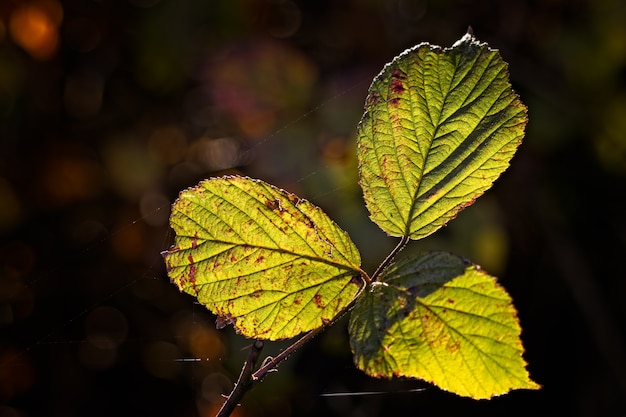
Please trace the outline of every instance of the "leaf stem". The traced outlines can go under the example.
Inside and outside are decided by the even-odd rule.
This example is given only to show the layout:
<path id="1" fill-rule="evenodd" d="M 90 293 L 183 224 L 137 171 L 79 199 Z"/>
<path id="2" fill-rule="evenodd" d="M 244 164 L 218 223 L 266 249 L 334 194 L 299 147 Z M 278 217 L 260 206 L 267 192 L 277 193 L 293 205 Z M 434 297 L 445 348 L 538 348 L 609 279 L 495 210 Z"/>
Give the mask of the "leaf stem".
<path id="1" fill-rule="evenodd" d="M 389 254 L 378 267 L 375 271 L 371 277 L 371 282 L 377 281 L 378 277 L 383 270 L 389 265 L 394 258 L 396 254 L 400 252 L 406 246 L 409 241 L 409 236 L 403 236 L 398 244 Z"/>
<path id="2" fill-rule="evenodd" d="M 368 286 L 370 285 L 372 281 L 368 274 L 363 270 L 359 268 L 359 271 L 363 280 L 365 281 L 366 286 Z"/>
<path id="3" fill-rule="evenodd" d="M 263 342 L 259 340 L 255 340 L 251 347 L 247 358 L 242 369 L 238 379 L 232 391 L 229 395 L 216 416 L 217 417 L 228 417 L 235 409 L 246 392 L 251 388 L 253 380 L 252 373 L 255 365 L 258 360 L 261 351 L 263 347 Z"/>

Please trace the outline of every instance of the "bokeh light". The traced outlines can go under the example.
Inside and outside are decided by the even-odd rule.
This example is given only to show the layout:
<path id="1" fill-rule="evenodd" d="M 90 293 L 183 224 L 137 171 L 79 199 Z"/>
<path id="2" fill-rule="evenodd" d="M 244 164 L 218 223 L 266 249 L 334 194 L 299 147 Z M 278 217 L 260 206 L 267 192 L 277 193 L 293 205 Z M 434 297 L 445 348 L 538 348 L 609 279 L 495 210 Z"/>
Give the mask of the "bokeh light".
<path id="1" fill-rule="evenodd" d="M 35 1 L 19 3 L 17 7 L 11 14 L 9 27 L 13 39 L 34 58 L 40 60 L 47 60 L 54 56 L 59 46 L 59 27 L 63 19 L 63 10 L 61 4 L 55 0 L 39 0 Z"/>
<path id="2" fill-rule="evenodd" d="M 238 45 L 218 55 L 219 59 L 207 62 L 207 86 L 210 90 L 211 97 L 219 109 L 234 119 L 243 134 L 251 138 L 261 138 L 277 127 L 277 117 L 287 111 L 297 113 L 303 111 L 313 91 L 317 76 L 314 66 L 303 54 L 282 44 L 264 41 Z"/>

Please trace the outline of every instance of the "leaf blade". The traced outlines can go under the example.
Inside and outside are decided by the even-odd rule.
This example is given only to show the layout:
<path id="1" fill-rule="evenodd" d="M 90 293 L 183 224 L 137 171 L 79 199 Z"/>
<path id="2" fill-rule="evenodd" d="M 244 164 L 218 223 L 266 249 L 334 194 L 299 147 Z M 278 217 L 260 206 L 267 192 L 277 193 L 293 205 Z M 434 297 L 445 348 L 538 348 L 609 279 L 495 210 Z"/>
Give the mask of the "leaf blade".
<path id="1" fill-rule="evenodd" d="M 170 279 L 183 291 L 197 297 L 198 301 L 218 316 L 218 328 L 230 323 L 244 336 L 271 340 L 287 338 L 318 327 L 335 317 L 359 292 L 362 287 L 359 252 L 344 231 L 337 226 L 317 207 L 305 200 L 261 181 L 244 177 L 230 176 L 201 181 L 197 186 L 182 192 L 173 206 L 170 222 L 176 233 L 175 243 L 164 255 Z"/>
<path id="2" fill-rule="evenodd" d="M 457 257 L 446 253 L 429 253 L 416 260 L 405 260 L 390 266 L 381 276 L 381 281 L 358 300 L 350 318 L 349 331 L 356 365 L 369 375 L 380 377 L 404 376 L 420 378 L 456 394 L 478 399 L 484 399 L 503 394 L 513 389 L 538 389 L 538 385 L 529 378 L 522 355 L 523 349 L 519 336 L 521 331 L 511 299 L 493 278 Z"/>
<path id="3" fill-rule="evenodd" d="M 371 219 L 390 235 L 420 239 L 436 231 L 487 190 L 508 165 L 523 136 L 527 120 L 526 109 L 510 86 L 506 64 L 496 51 L 467 34 L 451 48 L 445 49 L 422 43 L 397 57 L 373 80 L 366 102 L 366 110 L 357 129 L 360 182 Z"/>

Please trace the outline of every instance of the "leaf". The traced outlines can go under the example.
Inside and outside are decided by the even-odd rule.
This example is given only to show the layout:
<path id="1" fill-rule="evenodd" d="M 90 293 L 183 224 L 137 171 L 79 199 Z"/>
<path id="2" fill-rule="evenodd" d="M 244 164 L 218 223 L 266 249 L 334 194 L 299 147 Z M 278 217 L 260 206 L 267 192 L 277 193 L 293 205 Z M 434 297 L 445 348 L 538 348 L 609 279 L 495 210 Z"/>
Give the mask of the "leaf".
<path id="1" fill-rule="evenodd" d="M 359 298 L 350 318 L 349 327 L 352 348 L 356 365 L 367 374 L 378 377 L 406 376 L 420 378 L 459 395 L 482 399 L 506 393 L 512 389 L 538 389 L 539 385 L 530 380 L 522 357 L 523 349 L 519 336 L 521 331 L 511 299 L 495 280 L 477 267 L 451 254 L 434 251 L 416 259 L 407 259 L 390 265 L 381 275 L 380 281 L 373 283 L 370 291 Z"/>
<path id="2" fill-rule="evenodd" d="M 358 156 L 361 184 L 371 219 L 390 235 L 420 239 L 436 231 L 487 190 L 507 166 L 523 136 L 527 120 L 525 107 L 512 89 L 508 80 L 507 65 L 496 51 L 467 34 L 451 48 L 445 49 L 424 43 L 404 52 L 387 65 L 371 84 L 366 101 L 365 112 L 358 126 Z"/>
<path id="3" fill-rule="evenodd" d="M 273 340 L 292 337 L 300 333 L 317 328 L 330 321 L 353 300 L 362 287 L 359 252 L 347 235 L 318 208 L 307 201 L 261 181 L 235 176 L 203 180 L 197 186 L 182 192 L 173 206 L 170 222 L 176 234 L 175 243 L 164 255 L 168 273 L 172 281 L 183 291 L 197 297 L 198 301 L 218 316 L 218 328 L 231 322 L 242 335 L 253 338 Z"/>

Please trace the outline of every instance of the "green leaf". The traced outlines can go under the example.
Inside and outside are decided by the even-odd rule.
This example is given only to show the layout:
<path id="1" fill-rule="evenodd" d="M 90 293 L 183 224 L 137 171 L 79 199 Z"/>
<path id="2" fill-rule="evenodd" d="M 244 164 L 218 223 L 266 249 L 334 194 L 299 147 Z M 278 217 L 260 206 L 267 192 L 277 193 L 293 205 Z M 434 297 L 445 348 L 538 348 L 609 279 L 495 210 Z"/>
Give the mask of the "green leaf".
<path id="1" fill-rule="evenodd" d="M 415 259 L 407 259 L 390 265 L 382 274 L 379 282 L 374 282 L 370 291 L 359 298 L 350 318 L 349 327 L 352 348 L 356 365 L 367 374 L 378 377 L 406 376 L 420 378 L 459 395 L 482 399 L 506 393 L 512 389 L 538 389 L 539 385 L 530 380 L 522 357 L 523 349 L 519 336 L 521 331 L 511 299 L 495 280 L 477 267 L 451 254 L 434 252 Z"/>
<path id="2" fill-rule="evenodd" d="M 361 184 L 371 219 L 390 235 L 420 239 L 438 230 L 491 186 L 493 182 L 506 168 L 523 136 L 527 120 L 525 107 L 512 89 L 508 80 L 507 65 L 496 51 L 467 34 L 451 48 L 445 49 L 424 43 L 406 51 L 394 59 L 373 81 L 366 101 L 365 112 L 358 127 L 358 155 Z"/>
<path id="3" fill-rule="evenodd" d="M 179 289 L 197 297 L 198 301 L 218 316 L 218 328 L 231 322 L 242 335 L 253 338 L 273 340 L 292 337 L 300 333 L 317 328 L 330 321 L 356 297 L 362 286 L 359 252 L 346 234 L 317 207 L 305 200 L 261 181 L 235 176 L 203 180 L 197 186 L 182 192 L 172 208 L 170 223 L 176 233 L 175 244 L 164 255 L 169 276 Z"/>

